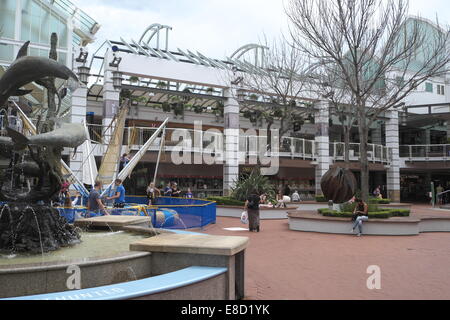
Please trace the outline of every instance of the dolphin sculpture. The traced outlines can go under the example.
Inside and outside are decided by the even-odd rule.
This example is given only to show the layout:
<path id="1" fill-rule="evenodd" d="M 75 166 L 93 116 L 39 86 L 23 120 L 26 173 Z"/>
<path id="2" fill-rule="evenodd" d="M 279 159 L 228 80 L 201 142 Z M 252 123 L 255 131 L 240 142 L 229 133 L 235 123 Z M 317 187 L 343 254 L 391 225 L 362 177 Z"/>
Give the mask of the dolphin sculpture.
<path id="1" fill-rule="evenodd" d="M 0 142 L 9 145 L 8 141 L 11 141 L 16 149 L 22 149 L 28 145 L 48 146 L 64 148 L 65 147 L 76 148 L 81 145 L 84 141 L 88 139 L 85 128 L 82 124 L 74 123 L 63 123 L 61 127 L 49 132 L 28 137 L 17 131 L 11 128 L 7 127 L 7 134 L 11 140 L 3 138 Z"/>
<path id="2" fill-rule="evenodd" d="M 26 176 L 29 177 L 40 177 L 42 174 L 41 169 L 40 169 L 38 164 L 32 161 L 24 161 L 26 162 L 19 163 L 14 166 L 14 169 L 10 168 L 6 169 L 6 172 L 10 173 L 13 171 L 16 173 L 21 173 Z"/>
<path id="3" fill-rule="evenodd" d="M 40 80 L 40 79 L 48 77 L 60 78 L 65 80 L 72 78 L 78 82 L 78 78 L 70 69 L 54 60 L 42 57 L 27 56 L 27 52 L 29 41 L 27 41 L 19 51 L 16 59 L 9 67 L 5 73 L 0 79 L 0 107 L 3 106 L 10 96 L 18 96 L 27 94 L 31 92 L 31 90 L 22 90 L 19 88 L 31 82 Z"/>

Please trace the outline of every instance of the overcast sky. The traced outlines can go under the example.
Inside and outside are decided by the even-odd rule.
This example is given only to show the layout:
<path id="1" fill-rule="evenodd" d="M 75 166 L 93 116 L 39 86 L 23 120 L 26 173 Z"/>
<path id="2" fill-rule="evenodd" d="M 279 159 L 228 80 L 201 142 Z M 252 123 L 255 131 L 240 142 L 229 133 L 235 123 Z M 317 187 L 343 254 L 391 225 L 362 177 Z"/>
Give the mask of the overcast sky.
<path id="1" fill-rule="evenodd" d="M 121 36 L 127 41 L 131 39 L 138 41 L 146 27 L 154 23 L 158 23 L 171 26 L 172 30 L 169 34 L 169 49 L 189 49 L 194 52 L 198 51 L 210 57 L 222 59 L 230 55 L 239 47 L 246 44 L 260 42 L 265 34 L 270 39 L 279 36 L 281 32 L 286 32 L 288 24 L 283 5 L 287 0 L 121 0 L 72 0 L 72 2 L 101 24 L 96 43 L 90 50 L 94 49 L 106 39 L 119 40 Z M 410 0 L 410 13 L 434 20 L 437 13 L 440 23 L 448 24 L 450 20 L 450 2 L 446 0 Z"/>

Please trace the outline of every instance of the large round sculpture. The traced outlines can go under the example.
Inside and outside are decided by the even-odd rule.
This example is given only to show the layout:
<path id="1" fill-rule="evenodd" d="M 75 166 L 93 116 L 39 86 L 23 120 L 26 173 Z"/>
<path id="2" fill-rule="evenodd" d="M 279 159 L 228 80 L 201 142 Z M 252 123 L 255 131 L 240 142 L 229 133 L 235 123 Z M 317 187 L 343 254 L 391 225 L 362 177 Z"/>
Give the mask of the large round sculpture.
<path id="1" fill-rule="evenodd" d="M 340 204 L 348 201 L 355 195 L 357 186 L 357 182 L 355 176 L 349 169 L 345 168 L 335 167 L 328 170 L 326 174 L 322 177 L 321 182 L 321 188 L 324 195 L 326 199 L 331 200 L 335 203 Z"/>

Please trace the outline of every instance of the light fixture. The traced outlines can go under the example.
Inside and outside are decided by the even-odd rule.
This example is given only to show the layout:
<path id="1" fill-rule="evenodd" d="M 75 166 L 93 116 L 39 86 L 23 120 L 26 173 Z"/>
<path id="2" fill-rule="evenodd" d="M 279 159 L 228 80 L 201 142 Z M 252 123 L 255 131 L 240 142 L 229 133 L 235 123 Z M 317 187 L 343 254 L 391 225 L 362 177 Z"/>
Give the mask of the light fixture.
<path id="1" fill-rule="evenodd" d="M 109 63 L 109 66 L 114 67 L 118 67 L 122 59 L 121 57 L 117 57 L 114 53 L 114 56 L 113 61 Z"/>
<path id="2" fill-rule="evenodd" d="M 88 79 L 90 75 L 90 68 L 84 65 L 78 67 L 78 73 L 79 79 L 82 83 L 86 84 L 88 83 Z"/>
<path id="3" fill-rule="evenodd" d="M 80 53 L 78 57 L 76 58 L 76 62 L 83 63 L 83 64 L 86 63 L 88 55 L 88 52 L 84 51 L 82 50 L 84 49 L 80 49 Z"/>
<path id="4" fill-rule="evenodd" d="M 237 97 L 238 101 L 243 101 L 245 97 L 245 95 L 243 91 L 242 90 L 238 90 L 237 93 Z"/>
<path id="5" fill-rule="evenodd" d="M 113 71 L 112 74 L 113 85 L 116 90 L 120 90 L 122 86 L 122 80 L 123 80 L 122 76 L 122 72 L 118 71 Z"/>

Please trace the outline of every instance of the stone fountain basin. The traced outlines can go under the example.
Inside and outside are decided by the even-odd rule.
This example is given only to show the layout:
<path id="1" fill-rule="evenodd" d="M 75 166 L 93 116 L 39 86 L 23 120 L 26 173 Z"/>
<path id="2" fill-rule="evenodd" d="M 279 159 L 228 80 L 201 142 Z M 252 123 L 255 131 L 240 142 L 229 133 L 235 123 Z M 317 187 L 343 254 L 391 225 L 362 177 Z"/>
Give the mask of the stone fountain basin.
<path id="1" fill-rule="evenodd" d="M 116 250 L 115 254 L 80 258 L 61 261 L 47 261 L 30 264 L 12 264 L 0 266 L 0 298 L 22 297 L 50 293 L 58 293 L 71 294 L 73 288 L 68 288 L 67 284 L 72 276 L 69 272 L 74 265 L 79 268 L 81 276 L 81 289 L 99 287 L 99 290 L 113 284 L 124 283 L 134 280 L 147 279 L 158 276 L 171 273 L 194 266 L 200 266 L 218 268 L 226 268 L 227 272 L 218 280 L 204 285 L 216 287 L 218 281 L 225 291 L 220 295 L 220 299 L 241 299 L 244 295 L 244 253 L 249 239 L 245 237 L 221 237 L 182 231 L 156 230 L 148 226 L 148 221 L 142 217 L 124 216 L 108 216 L 78 220 L 77 225 L 90 230 L 89 234 L 99 227 L 107 234 L 131 234 L 137 237 L 128 242 L 123 249 Z M 182 290 L 175 295 L 176 299 L 187 299 L 193 292 Z M 98 243 L 100 247 L 105 246 L 112 236 L 100 237 Z"/>
<path id="2" fill-rule="evenodd" d="M 147 238 L 156 235 L 156 230 L 149 228 L 149 218 L 143 217 L 111 216 L 78 220 L 76 225 L 83 229 L 92 231 L 84 233 L 84 238 L 90 237 L 88 247 L 80 249 L 85 243 L 77 244 L 70 248 L 63 248 L 59 250 L 41 255 L 26 256 L 22 255 L 11 259 L 5 254 L 0 260 L 0 298 L 64 291 L 68 289 L 68 279 L 74 274 L 73 267 L 78 266 L 81 277 L 81 288 L 87 288 L 101 286 L 144 278 L 152 275 L 151 260 L 151 253 L 143 252 L 129 251 L 129 244 L 137 240 Z M 120 242 L 112 247 L 108 241 Z M 97 229 L 108 230 L 101 232 L 96 232 Z M 125 232 L 130 233 L 127 239 Z"/>

